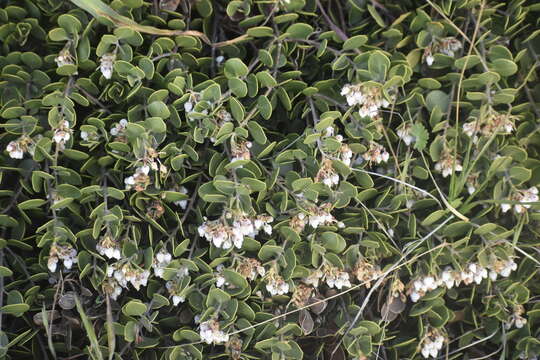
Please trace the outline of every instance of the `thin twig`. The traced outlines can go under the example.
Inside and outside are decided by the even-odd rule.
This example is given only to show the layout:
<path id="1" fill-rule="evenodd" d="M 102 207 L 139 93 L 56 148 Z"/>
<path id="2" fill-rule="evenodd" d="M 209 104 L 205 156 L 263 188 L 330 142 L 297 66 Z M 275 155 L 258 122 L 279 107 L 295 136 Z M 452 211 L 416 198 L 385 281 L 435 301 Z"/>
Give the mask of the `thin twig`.
<path id="1" fill-rule="evenodd" d="M 101 109 L 102 110 L 107 113 L 111 113 L 107 106 L 106 106 L 98 99 L 89 93 L 83 88 L 77 84 L 75 82 L 74 87 L 81 92 L 92 102 L 96 105 L 98 105 Z"/>

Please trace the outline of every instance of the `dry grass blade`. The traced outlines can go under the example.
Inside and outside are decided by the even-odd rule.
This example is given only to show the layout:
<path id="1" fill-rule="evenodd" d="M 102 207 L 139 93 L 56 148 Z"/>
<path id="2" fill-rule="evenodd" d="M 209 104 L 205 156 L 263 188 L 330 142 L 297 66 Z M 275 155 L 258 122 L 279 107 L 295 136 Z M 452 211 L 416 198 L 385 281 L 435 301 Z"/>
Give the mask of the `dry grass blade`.
<path id="1" fill-rule="evenodd" d="M 249 39 L 248 35 L 243 35 L 233 39 L 216 43 L 212 43 L 206 35 L 198 31 L 192 30 L 188 30 L 184 31 L 180 30 L 160 29 L 152 26 L 142 25 L 127 17 L 120 15 L 116 11 L 100 0 L 71 0 L 72 3 L 89 13 L 96 18 L 100 17 L 105 18 L 112 22 L 116 27 L 128 27 L 136 31 L 153 35 L 170 36 L 190 36 L 197 37 L 209 45 L 216 47 L 221 47 L 226 46 Z"/>
<path id="2" fill-rule="evenodd" d="M 93 16 L 97 18 L 102 17 L 107 19 L 117 26 L 121 26 L 128 27 L 136 31 L 155 35 L 172 36 L 179 35 L 194 36 L 199 38 L 208 44 L 212 44 L 211 43 L 207 36 L 200 32 L 191 30 L 185 31 L 177 30 L 161 29 L 150 26 L 141 25 L 129 18 L 119 14 L 106 4 L 99 0 L 71 0 L 72 3 L 88 12 Z"/>
<path id="3" fill-rule="evenodd" d="M 89 352 L 92 359 L 103 360 L 103 356 L 101 352 L 98 340 L 96 334 L 92 325 L 86 314 L 78 297 L 75 297 L 76 306 L 80 316 L 83 323 L 84 328 L 90 341 Z"/>
<path id="4" fill-rule="evenodd" d="M 45 329 L 47 337 L 48 346 L 51 353 L 54 359 L 58 359 L 56 353 L 52 339 L 52 334 L 51 329 L 49 326 L 49 322 L 48 313 L 45 308 L 45 305 L 43 305 L 42 312 L 43 325 Z"/>
<path id="5" fill-rule="evenodd" d="M 112 308 L 111 307 L 110 298 L 108 294 L 106 296 L 107 314 L 107 318 L 106 327 L 107 333 L 108 345 L 109 357 L 108 355 L 109 360 L 112 360 L 114 357 L 116 341 L 113 324 Z"/>

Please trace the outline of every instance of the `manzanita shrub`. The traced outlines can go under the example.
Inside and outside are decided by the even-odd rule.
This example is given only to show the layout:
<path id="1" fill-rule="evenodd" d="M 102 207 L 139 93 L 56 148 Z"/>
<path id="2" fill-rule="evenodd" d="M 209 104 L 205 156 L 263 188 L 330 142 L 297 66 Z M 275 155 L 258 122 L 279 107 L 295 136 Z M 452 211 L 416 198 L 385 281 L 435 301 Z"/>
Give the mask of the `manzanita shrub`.
<path id="1" fill-rule="evenodd" d="M 159 0 L 2 0 L 0 11 L 0 146 L 0 357 L 11 359 L 356 359 L 535 359 L 540 353 L 540 201 L 540 85 L 538 78 L 540 43 L 540 4 L 533 0 L 377 0 Z"/>

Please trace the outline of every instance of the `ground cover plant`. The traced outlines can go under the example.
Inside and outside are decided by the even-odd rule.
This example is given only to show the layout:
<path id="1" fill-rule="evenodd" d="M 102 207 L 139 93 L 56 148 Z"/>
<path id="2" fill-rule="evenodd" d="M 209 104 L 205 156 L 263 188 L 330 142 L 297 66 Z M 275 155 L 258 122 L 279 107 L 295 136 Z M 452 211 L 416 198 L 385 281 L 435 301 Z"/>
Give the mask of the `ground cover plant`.
<path id="1" fill-rule="evenodd" d="M 540 106 L 539 60 L 540 46 L 540 3 L 523 0 L 370 0 L 2 0 L 0 12 L 0 357 L 8 359 L 421 359 L 535 359 L 540 353 L 540 202 Z"/>

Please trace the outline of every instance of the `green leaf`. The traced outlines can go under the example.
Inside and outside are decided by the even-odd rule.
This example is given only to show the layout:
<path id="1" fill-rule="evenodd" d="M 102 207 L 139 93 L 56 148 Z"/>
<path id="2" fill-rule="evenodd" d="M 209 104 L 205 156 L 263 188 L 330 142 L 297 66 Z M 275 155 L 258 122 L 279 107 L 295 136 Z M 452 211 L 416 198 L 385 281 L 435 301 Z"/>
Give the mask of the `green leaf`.
<path id="1" fill-rule="evenodd" d="M 162 118 L 163 117 L 150 117 L 145 120 L 145 125 L 148 129 L 149 130 L 155 133 L 165 133 L 167 129 L 166 125 Z"/>
<path id="2" fill-rule="evenodd" d="M 20 203 L 17 205 L 19 209 L 23 210 L 39 208 L 40 207 L 47 202 L 43 199 L 31 199 Z"/>
<path id="3" fill-rule="evenodd" d="M 313 32 L 313 28 L 312 26 L 305 23 L 295 23 L 287 28 L 286 33 L 288 33 L 290 38 L 297 39 L 307 39 Z"/>
<path id="4" fill-rule="evenodd" d="M 12 304 L 6 305 L 0 308 L 0 311 L 5 314 L 9 314 L 18 317 L 22 316 L 24 313 L 30 309 L 29 305 L 25 303 L 20 303 L 18 304 Z"/>
<path id="5" fill-rule="evenodd" d="M 511 60 L 500 58 L 495 60 L 490 64 L 488 64 L 489 68 L 494 71 L 500 75 L 504 77 L 507 77 L 512 75 L 516 73 L 518 69 L 517 65 Z"/>
<path id="6" fill-rule="evenodd" d="M 80 21 L 75 17 L 71 15 L 67 14 L 63 14 L 61 15 L 60 15 L 57 21 L 58 21 L 59 26 L 61 26 L 67 33 L 74 34 L 78 33 L 82 28 L 82 25 Z"/>
<path id="7" fill-rule="evenodd" d="M 212 288 L 209 292 L 206 301 L 206 306 L 208 307 L 212 306 L 213 307 L 221 307 L 231 299 L 231 296 L 224 291 L 220 289 L 216 288 Z"/>
<path id="8" fill-rule="evenodd" d="M 381 28 L 387 27 L 384 21 L 373 5 L 368 4 L 367 7 L 368 11 L 372 17 Z"/>
<path id="9" fill-rule="evenodd" d="M 139 300 L 132 300 L 125 304 L 122 308 L 122 313 L 123 313 L 128 316 L 140 316 L 146 312 L 147 308 L 148 307 Z"/>
<path id="10" fill-rule="evenodd" d="M 327 249 L 334 252 L 339 254 L 340 253 L 346 248 L 346 243 L 345 239 L 338 234 L 333 232 L 325 232 L 321 234 L 321 238 L 323 242 L 323 246 Z"/>
<path id="11" fill-rule="evenodd" d="M 247 30 L 247 34 L 250 36 L 255 37 L 272 37 L 273 35 L 273 30 L 271 27 L 265 26 L 260 26 L 258 27 L 254 27 Z"/>
<path id="12" fill-rule="evenodd" d="M 263 129 L 256 121 L 249 121 L 247 125 L 249 131 L 251 135 L 257 143 L 261 144 L 265 144 L 267 142 L 267 138 Z"/>
<path id="13" fill-rule="evenodd" d="M 370 54 L 368 61 L 368 70 L 373 80 L 381 82 L 385 80 L 388 71 L 390 67 L 390 61 L 386 55 L 380 51 L 375 51 Z"/>
<path id="14" fill-rule="evenodd" d="M 228 86 L 230 90 L 231 90 L 233 94 L 241 98 L 246 96 L 248 92 L 248 89 L 246 84 L 244 81 L 237 77 L 233 77 L 233 78 L 228 79 Z"/>
<path id="15" fill-rule="evenodd" d="M 266 186 L 265 182 L 256 179 L 250 178 L 244 177 L 246 178 L 242 178 L 241 183 L 246 185 L 253 191 L 258 191 L 258 192 L 266 190 Z"/>
<path id="16" fill-rule="evenodd" d="M 427 130 L 422 123 L 415 123 L 411 128 L 411 135 L 415 137 L 414 144 L 414 148 L 420 151 L 424 150 L 425 149 L 427 145 L 427 141 L 429 140 L 429 134 Z"/>
<path id="17" fill-rule="evenodd" d="M 368 41 L 368 37 L 365 35 L 357 35 L 352 37 L 351 37 L 345 41 L 342 47 L 343 50 L 348 50 L 357 49 L 364 45 Z"/>
<path id="18" fill-rule="evenodd" d="M 243 106 L 236 98 L 232 97 L 230 98 L 229 99 L 229 105 L 233 116 L 236 121 L 240 122 L 244 120 L 245 112 L 245 110 Z"/>
<path id="19" fill-rule="evenodd" d="M 468 55 L 463 57 L 456 60 L 455 61 L 454 65 L 459 69 L 469 69 L 479 64 L 481 61 L 480 57 L 477 55 Z"/>
<path id="20" fill-rule="evenodd" d="M 426 106 L 431 113 L 436 107 L 444 113 L 446 112 L 450 103 L 450 99 L 449 95 L 444 92 L 440 90 L 433 90 L 427 95 L 425 100 L 426 102 Z"/>
<path id="21" fill-rule="evenodd" d="M 164 102 L 160 101 L 154 101 L 148 105 L 148 110 L 151 116 L 154 117 L 159 117 L 163 119 L 169 118 L 170 114 L 170 112 L 167 106 Z"/>
<path id="22" fill-rule="evenodd" d="M 272 113 L 272 106 L 267 96 L 261 94 L 258 98 L 257 103 L 257 107 L 259 111 L 263 118 L 267 120 L 271 117 Z"/>
<path id="23" fill-rule="evenodd" d="M 10 269 L 4 266 L 0 266 L 0 277 L 8 277 L 13 275 L 13 271 Z"/>
<path id="24" fill-rule="evenodd" d="M 243 77 L 247 75 L 248 73 L 248 67 L 238 58 L 231 58 L 226 61 L 224 67 L 225 75 L 229 78 L 239 77 Z"/>

